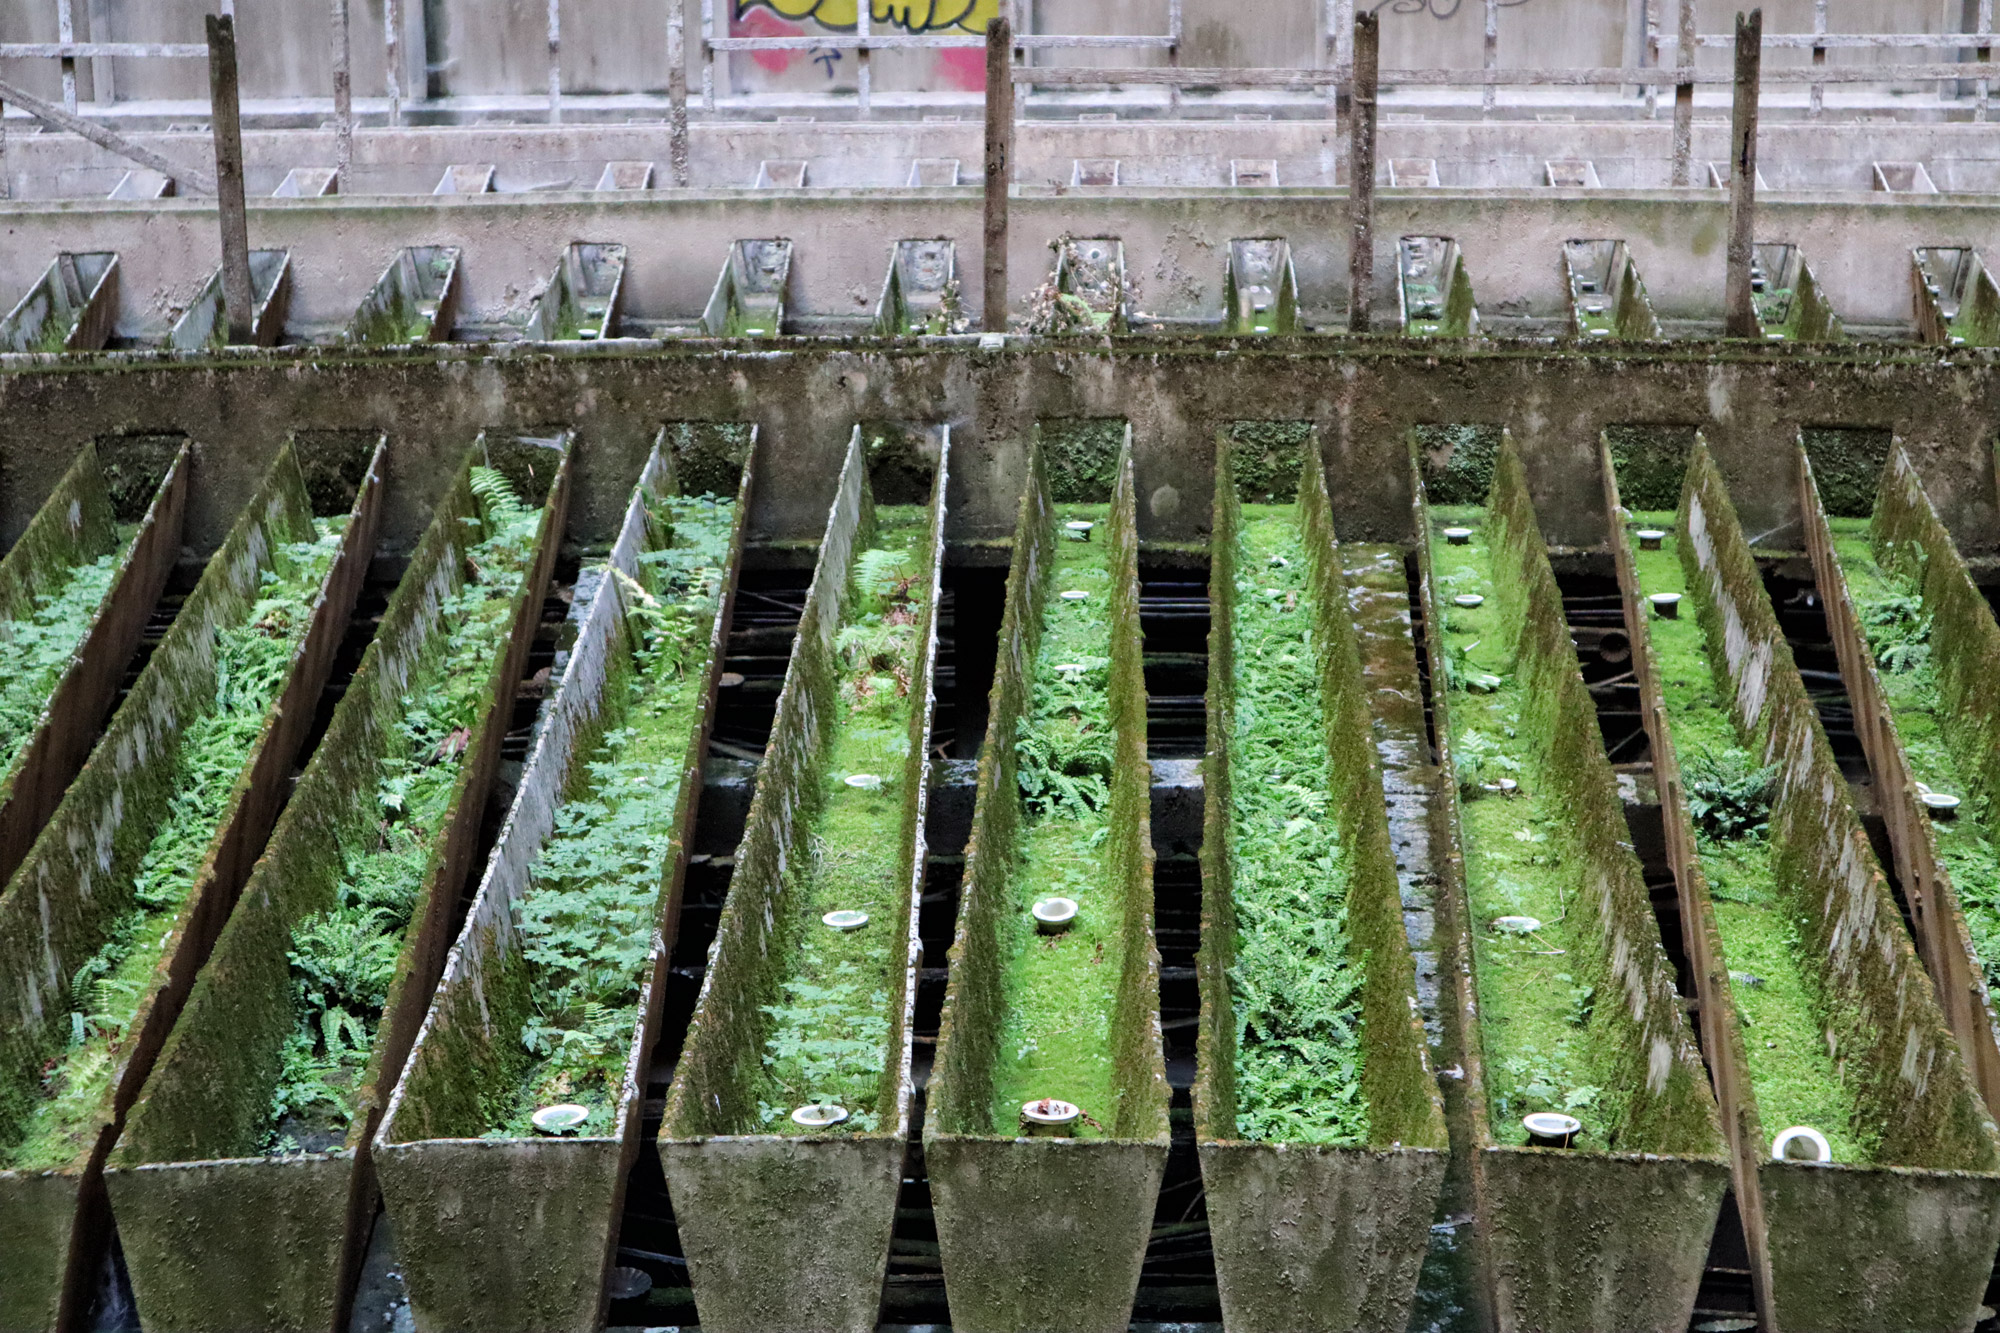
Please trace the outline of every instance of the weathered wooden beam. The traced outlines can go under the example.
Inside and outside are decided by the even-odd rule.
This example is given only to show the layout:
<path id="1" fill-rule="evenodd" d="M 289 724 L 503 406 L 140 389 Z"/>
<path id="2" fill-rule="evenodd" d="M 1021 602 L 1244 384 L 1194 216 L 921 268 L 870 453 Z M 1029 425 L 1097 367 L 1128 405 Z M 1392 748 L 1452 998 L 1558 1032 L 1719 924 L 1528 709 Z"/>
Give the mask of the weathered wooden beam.
<path id="1" fill-rule="evenodd" d="M 349 0 L 332 0 L 331 14 L 332 26 L 333 91 L 337 148 L 336 153 L 338 168 L 344 175 L 351 165 L 354 122 L 352 98 Z"/>
<path id="2" fill-rule="evenodd" d="M 1013 42 L 1012 23 L 1005 16 L 991 20 L 987 30 L 984 208 L 984 274 L 982 331 L 1004 333 L 1007 325 L 1008 287 L 1007 275 L 1008 207 L 1014 128 L 1014 97 L 1011 77 Z"/>
<path id="3" fill-rule="evenodd" d="M 1379 55 L 1379 20 L 1372 11 L 1355 15 L 1350 104 L 1351 140 L 1349 158 L 1352 170 L 1349 182 L 1350 258 L 1349 331 L 1363 334 L 1370 330 L 1370 307 L 1373 285 L 1372 206 L 1376 160 L 1377 105 L 1377 71 Z"/>
<path id="4" fill-rule="evenodd" d="M 0 102 L 10 102 L 54 130 L 74 133 L 114 153 L 169 176 L 201 193 L 215 193 L 215 180 L 200 169 L 175 164 L 166 158 L 95 122 L 73 115 L 9 82 L 0 79 Z"/>
<path id="5" fill-rule="evenodd" d="M 1730 185 L 1730 230 L 1727 244 L 1726 337 L 1754 338 L 1759 335 L 1751 277 L 1754 229 L 1759 72 L 1761 63 L 1761 8 L 1737 16 L 1737 39 L 1735 45 L 1735 90 L 1732 117 L 1732 161 Z"/>
<path id="6" fill-rule="evenodd" d="M 206 26 L 210 49 L 211 123 L 217 169 L 216 184 L 221 235 L 223 291 L 231 344 L 248 344 L 254 340 L 255 307 L 250 268 L 240 120 L 240 95 L 233 16 L 207 16 Z"/>
<path id="7" fill-rule="evenodd" d="M 1679 23 L 1681 38 L 1676 60 L 1676 71 L 1679 78 L 1675 87 L 1675 104 L 1672 143 L 1672 166 L 1671 185 L 1678 187 L 1690 186 L 1694 81 L 1694 47 L 1692 39 L 1695 29 L 1694 0 L 1679 0 Z"/>
<path id="8" fill-rule="evenodd" d="M 688 92 L 684 27 L 685 17 L 683 0 L 666 0 L 668 8 L 667 40 L 668 88 L 670 107 L 670 166 L 673 186 L 685 188 L 690 184 L 688 113 Z"/>

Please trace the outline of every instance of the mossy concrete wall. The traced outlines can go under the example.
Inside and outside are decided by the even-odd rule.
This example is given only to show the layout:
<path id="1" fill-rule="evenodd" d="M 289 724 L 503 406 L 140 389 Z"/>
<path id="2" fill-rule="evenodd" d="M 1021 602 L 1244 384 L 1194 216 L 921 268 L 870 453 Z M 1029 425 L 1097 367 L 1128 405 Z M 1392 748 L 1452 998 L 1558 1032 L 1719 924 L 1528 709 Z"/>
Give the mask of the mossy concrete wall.
<path id="1" fill-rule="evenodd" d="M 1763 762 L 1779 765 L 1771 822 L 1773 868 L 1780 901 L 1799 929 L 1798 952 L 1815 993 L 1815 1010 L 1862 1122 L 1852 1129 L 1879 1143 L 1871 1167 L 1764 1161 L 1758 1168 L 1771 1259 L 1773 1320 L 1782 1328 L 1844 1330 L 1964 1327 L 1978 1303 L 2000 1234 L 2000 1140 L 1973 1087 L 1873 852 L 1764 588 L 1755 558 L 1713 458 L 1698 444 L 1691 462 L 1681 516 L 1681 555 L 1720 691 Z"/>
<path id="2" fill-rule="evenodd" d="M 1411 540 L 1406 440 L 1413 425 L 1471 423 L 1518 429 L 1548 539 L 1557 546 L 1600 546 L 1606 538 L 1595 470 L 1596 441 L 1605 427 L 1633 423 L 1703 428 L 1752 532 L 1782 534 L 1798 515 L 1790 462 L 1767 445 L 1811 424 L 1894 428 L 1904 439 L 1946 523 L 1970 552 L 2000 549 L 1990 442 L 2000 431 L 2000 368 L 1982 351 L 1883 346 L 1658 344 L 1563 347 L 1488 339 L 1475 349 L 1428 340 L 1265 337 L 1243 341 L 1127 338 L 1115 349 L 1071 339 L 979 352 L 975 340 L 894 344 L 868 338 L 747 348 L 618 341 L 596 345 L 296 353 L 237 350 L 180 361 L 140 353 L 0 363 L 0 540 L 20 533 L 85 440 L 124 433 L 178 430 L 194 442 L 188 540 L 198 552 L 214 547 L 286 436 L 300 424 L 393 431 L 385 532 L 392 550 L 412 549 L 454 473 L 465 441 L 483 428 L 535 431 L 560 421 L 578 433 L 573 539 L 608 544 L 662 420 L 757 423 L 771 450 L 751 529 L 757 538 L 816 540 L 853 425 L 863 421 L 952 422 L 958 460 L 950 536 L 955 542 L 1011 536 L 1031 427 L 1038 418 L 1121 417 L 1132 422 L 1140 531 L 1145 540 L 1206 541 L 1214 432 L 1243 418 L 1317 423 L 1342 484 L 1333 495 L 1336 522 L 1348 541 Z"/>
<path id="3" fill-rule="evenodd" d="M 715 695 L 757 463 L 753 446 L 741 472 L 721 594 L 702 663 L 688 664 L 706 682 L 684 755 L 674 817 L 675 839 L 662 884 L 615 1123 L 607 1134 L 561 1139 L 480 1138 L 489 1124 L 484 1100 L 510 1090 L 520 1067 L 520 1032 L 530 1008 L 529 973 L 512 913 L 597 726 L 614 654 L 625 651 L 622 605 L 609 583 L 592 604 L 556 697 L 548 706 L 514 803 L 371 1147 L 419 1329 L 484 1333 L 595 1329 L 601 1319 L 612 1232 L 629 1168 L 635 1158 L 645 1065 L 653 1046 Z M 630 497 L 611 563 L 631 576 L 649 537 L 641 493 Z M 656 448 L 640 477 L 643 492 L 667 486 L 668 458 Z"/>
<path id="4" fill-rule="evenodd" d="M 1321 663 L 1320 689 L 1334 788 L 1326 793 L 1345 865 L 1351 966 L 1361 970 L 1362 1085 L 1371 1137 L 1365 1148 L 1240 1140 L 1236 1128 L 1236 1018 L 1230 984 L 1238 934 L 1233 900 L 1230 747 L 1235 715 L 1234 613 L 1239 505 L 1232 450 L 1218 442 L 1210 589 L 1211 618 L 1202 860 L 1201 1007 L 1193 1104 L 1224 1322 L 1247 1333 L 1305 1333 L 1309 1330 L 1402 1329 L 1408 1318 L 1445 1162 L 1446 1129 L 1415 997 L 1415 982 L 1359 650 L 1331 520 L 1323 462 L 1316 436 L 1299 449 L 1298 518 L 1310 566 L 1310 633 Z"/>
<path id="5" fill-rule="evenodd" d="M 498 645 L 486 672 L 487 710 L 475 729 L 420 884 L 344 1144 L 327 1152 L 275 1158 L 263 1155 L 272 1098 L 296 1021 L 288 956 L 295 927 L 335 905 L 347 847 L 359 844 L 381 820 L 378 789 L 383 765 L 401 737 L 407 688 L 449 648 L 444 606 L 465 584 L 464 552 L 479 536 L 479 509 L 469 486 L 470 453 L 385 610 L 380 626 L 203 970 L 107 1165 L 107 1179 L 141 1316 L 151 1329 L 195 1329 L 231 1326 L 307 1330 L 333 1327 L 343 1304 L 376 1197 L 364 1147 L 413 1040 L 441 964 L 451 912 L 486 800 L 477 759 L 506 729 L 513 686 L 505 645 Z M 531 631 L 540 611 L 540 588 L 529 570 L 506 625 L 510 642 Z M 546 513 L 544 543 L 555 541 L 560 514 Z M 187 1244 L 190 1228 L 204 1233 L 204 1244 Z"/>
<path id="6" fill-rule="evenodd" d="M 0 778 L 0 884 L 12 876 L 86 760 L 132 654 L 178 556 L 187 495 L 188 459 L 184 448 L 173 455 L 144 505 L 143 516 L 70 662 L 47 701 L 33 735 L 24 742 Z M 0 566 L 0 618 L 32 617 L 34 598 L 55 593 L 76 567 L 118 550 L 118 511 L 94 446 L 86 445 Z"/>
<path id="7" fill-rule="evenodd" d="M 1511 1146 L 1487 1120 L 1480 1055 L 1467 1040 L 1468 1101 L 1478 1143 L 1473 1158 L 1474 1191 L 1482 1206 L 1481 1237 L 1501 1329 L 1683 1329 L 1691 1311 L 1728 1174 L 1717 1110 L 1661 942 L 1589 693 L 1585 687 L 1519 453 L 1507 437 L 1499 453 L 1487 512 L 1499 623 L 1519 627 L 1514 659 L 1527 704 L 1518 724 L 1529 749 L 1523 778 L 1566 814 L 1550 831 L 1558 847 L 1558 872 L 1571 877 L 1570 911 L 1584 916 L 1572 939 L 1592 945 L 1570 968 L 1602 998 L 1592 1010 L 1586 1037 L 1601 1054 L 1608 1084 L 1622 1102 L 1614 1153 Z M 1456 885 L 1454 916 L 1467 919 L 1457 845 L 1447 856 L 1447 881 Z M 1440 787 L 1455 825 L 1456 783 L 1447 777 Z"/>
<path id="8" fill-rule="evenodd" d="M 1015 724 L 1028 702 L 1054 534 L 1037 438 L 1022 499 L 987 734 L 980 756 L 977 804 L 925 1131 L 925 1146 L 953 1326 L 969 1333 L 1015 1333 L 1062 1328 L 1087 1333 L 1122 1331 L 1128 1324 L 1168 1146 L 1168 1103 L 1159 1015 L 1159 960 L 1152 929 L 1151 769 L 1145 743 L 1145 696 L 1139 624 L 1134 480 L 1129 447 L 1120 453 L 1112 494 L 1110 713 L 1115 747 L 1104 882 L 1118 898 L 1123 961 L 1109 1026 L 1116 1111 L 1103 1140 L 1016 1137 L 1014 1128 L 993 1123 L 993 1078 L 1006 1003 L 999 920 L 1008 910 L 1022 815 L 1014 752 Z"/>
<path id="9" fill-rule="evenodd" d="M 313 539 L 312 511 L 298 466 L 288 448 L 279 456 L 29 854 L 0 897 L 0 1104 L 8 1115 L 27 1115 L 38 1099 L 41 1067 L 68 1039 L 67 988 L 79 965 L 102 945 L 113 922 L 130 907 L 137 867 L 175 794 L 168 788 L 182 731 L 214 703 L 217 636 L 248 614 L 280 543 Z M 169 938 L 132 1023 L 86 1149 L 55 1174 L 73 1180 L 86 1209 L 103 1198 L 98 1170 L 274 820 L 282 788 L 364 573 L 377 510 L 372 503 L 355 514 L 289 668 L 283 692 L 268 712 L 187 896 L 169 924 Z M 94 1253 L 94 1229 L 78 1226 L 73 1240 L 53 1251 L 37 1244 L 69 1227 L 34 1214 L 63 1190 L 22 1171 L 0 1172 L 0 1327 L 42 1327 L 80 1299 Z M 64 1201 L 66 1222 L 80 1216 Z"/>

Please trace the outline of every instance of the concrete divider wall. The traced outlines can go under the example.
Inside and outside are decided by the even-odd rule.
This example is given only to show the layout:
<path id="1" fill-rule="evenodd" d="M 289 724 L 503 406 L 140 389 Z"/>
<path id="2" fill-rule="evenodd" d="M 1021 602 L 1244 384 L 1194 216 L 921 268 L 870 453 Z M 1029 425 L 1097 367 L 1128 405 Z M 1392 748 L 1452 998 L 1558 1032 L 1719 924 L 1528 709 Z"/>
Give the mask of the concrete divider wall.
<path id="1" fill-rule="evenodd" d="M 1796 930 L 1815 1009 L 1861 1121 L 1852 1130 L 1876 1144 L 1873 1170 L 1762 1161 L 1758 1174 L 1768 1226 L 1774 1315 L 1786 1328 L 1956 1328 L 1978 1302 L 2000 1233 L 2000 1141 L 1975 1091 L 1875 856 L 1762 584 L 1758 565 L 1711 455 L 1698 443 L 1689 469 L 1682 507 L 1681 556 L 1722 696 L 1762 761 L 1780 766 L 1771 820 L 1773 870 L 1780 899 Z M 1859 1255 L 1895 1254 L 1894 1265 L 1862 1263 Z M 1843 1219 L 1837 1234 L 1827 1229 L 1830 1217 Z"/>
<path id="2" fill-rule="evenodd" d="M 293 930 L 308 917 L 335 906 L 348 850 L 370 834 L 381 818 L 379 784 L 409 702 L 406 691 L 451 645 L 445 607 L 465 584 L 465 549 L 483 534 L 468 475 L 478 458 L 470 453 L 385 610 L 379 628 L 215 947 L 108 1164 L 107 1179 L 140 1309 L 151 1328 L 224 1326 L 308 1329 L 330 1325 L 341 1308 L 376 1195 L 365 1149 L 428 1006 L 500 740 L 508 726 L 516 644 L 538 619 L 544 574 L 559 540 L 565 485 L 548 485 L 539 540 L 484 674 L 486 706 L 468 738 L 463 762 L 422 874 L 345 1140 L 327 1151 L 273 1158 L 262 1153 L 272 1098 L 295 1023 L 289 957 Z M 186 1244 L 190 1227 L 210 1239 L 204 1248 Z"/>

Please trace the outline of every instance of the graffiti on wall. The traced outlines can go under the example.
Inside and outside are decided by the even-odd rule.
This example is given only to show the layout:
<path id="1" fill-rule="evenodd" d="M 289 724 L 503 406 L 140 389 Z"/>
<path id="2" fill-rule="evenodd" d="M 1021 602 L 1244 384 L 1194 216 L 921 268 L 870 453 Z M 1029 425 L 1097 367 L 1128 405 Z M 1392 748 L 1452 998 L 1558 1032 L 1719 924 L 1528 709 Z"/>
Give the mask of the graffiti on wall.
<path id="1" fill-rule="evenodd" d="M 911 33 L 957 32 L 983 33 L 989 21 L 1000 14 L 1000 0 L 869 0 L 871 25 L 881 25 Z M 859 0 L 736 0 L 735 9 L 739 21 L 759 9 L 767 9 L 784 18 L 796 21 L 809 20 L 829 29 L 852 30 L 857 26 Z"/>

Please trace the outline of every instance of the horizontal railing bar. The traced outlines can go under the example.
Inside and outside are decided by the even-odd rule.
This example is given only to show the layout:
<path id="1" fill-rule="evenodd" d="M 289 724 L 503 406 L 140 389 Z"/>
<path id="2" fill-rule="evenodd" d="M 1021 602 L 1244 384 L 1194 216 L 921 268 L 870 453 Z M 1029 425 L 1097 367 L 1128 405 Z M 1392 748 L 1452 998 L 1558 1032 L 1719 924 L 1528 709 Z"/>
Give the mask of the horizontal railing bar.
<path id="1" fill-rule="evenodd" d="M 1109 84 L 1313 89 L 1345 83 L 1345 70 L 1340 68 L 1252 69 L 1181 67 L 1015 67 L 1014 82 L 1051 86 L 1105 85 Z M 1731 85 L 1734 72 L 1650 67 L 1601 68 L 1497 69 L 1383 69 L 1378 76 L 1380 86 L 1578 86 L 1647 85 L 1667 87 L 1683 84 Z M 1765 68 L 1762 72 L 1762 84 L 1869 83 L 1914 80 L 2000 78 L 2000 64 L 1967 62 L 1860 67 Z"/>
<path id="2" fill-rule="evenodd" d="M 1820 33 L 1764 33 L 1761 44 L 1767 49 L 1865 49 L 1904 48 L 1927 49 L 1980 48 L 1995 44 L 1993 33 L 1918 33 L 1902 34 Z M 1699 47 L 1732 48 L 1734 43 L 1733 34 L 1716 33 L 1697 36 L 1696 43 Z M 1662 34 L 1657 43 L 1661 49 L 1678 48 L 1679 37 Z"/>
<path id="3" fill-rule="evenodd" d="M 188 58 L 204 58 L 209 54 L 206 44 L 174 43 L 159 44 L 107 42 L 49 42 L 45 43 L 0 43 L 0 58 L 83 58 L 106 57 L 144 58 L 157 57 Z"/>
<path id="4" fill-rule="evenodd" d="M 705 44 L 713 51 L 955 49 L 986 47 L 983 35 L 919 34 L 828 34 L 822 35 L 767 37 L 737 36 L 708 38 Z M 1014 39 L 1017 49 L 1115 49 L 1170 48 L 1178 44 L 1175 38 L 1166 34 L 1096 35 L 1027 34 Z"/>

